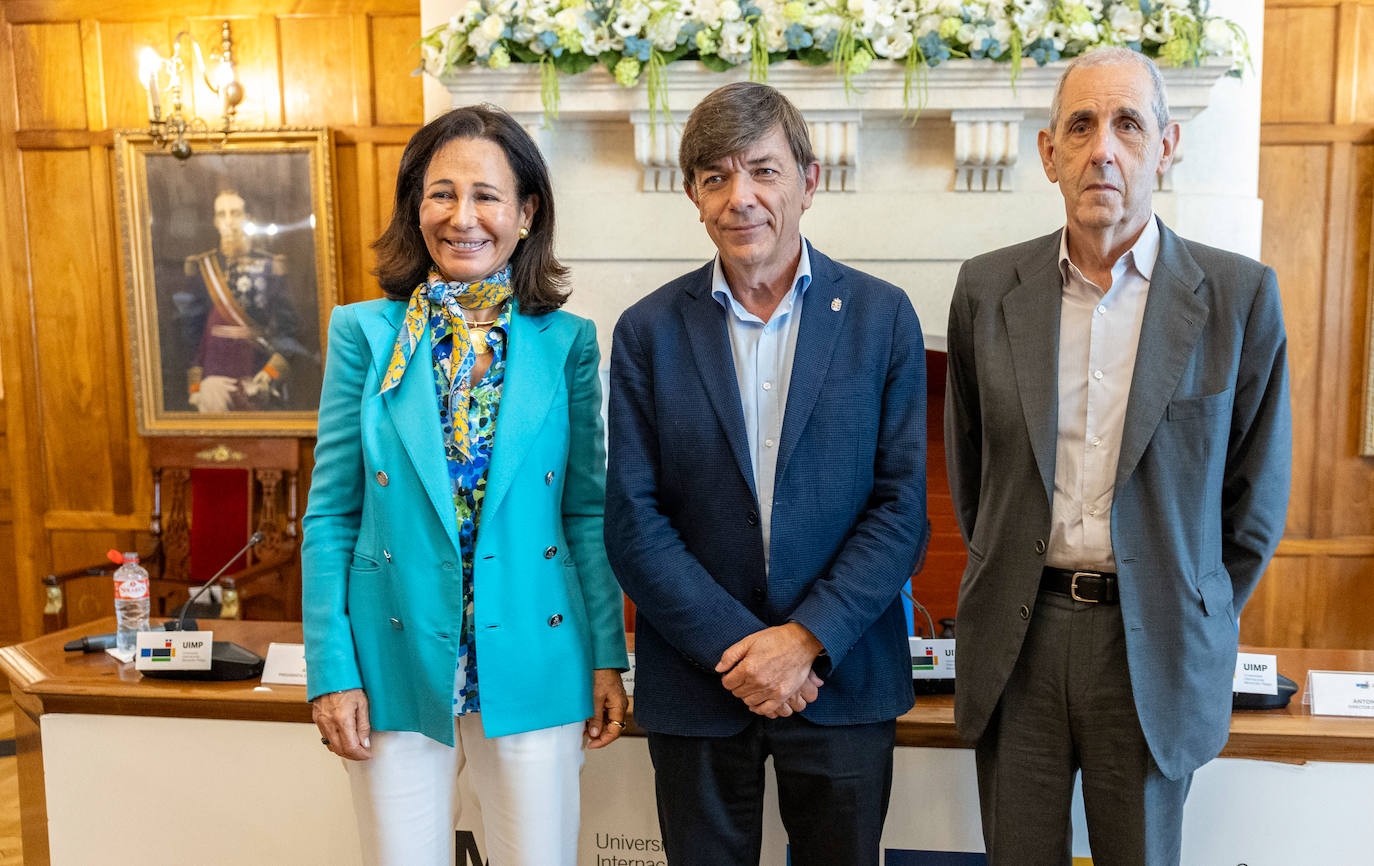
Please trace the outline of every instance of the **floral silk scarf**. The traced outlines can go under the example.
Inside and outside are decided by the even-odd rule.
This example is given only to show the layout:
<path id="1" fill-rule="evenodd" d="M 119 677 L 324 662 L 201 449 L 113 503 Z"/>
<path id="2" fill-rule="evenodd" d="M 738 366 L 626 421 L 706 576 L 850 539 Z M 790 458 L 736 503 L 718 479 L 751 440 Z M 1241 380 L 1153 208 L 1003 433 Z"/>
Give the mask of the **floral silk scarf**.
<path id="1" fill-rule="evenodd" d="M 461 351 L 461 361 L 455 366 L 450 366 L 451 376 L 448 395 L 448 411 L 453 427 L 457 447 L 465 459 L 471 459 L 471 438 L 468 416 L 471 385 L 470 377 L 476 356 L 462 310 L 490 307 L 505 302 L 511 295 L 510 270 L 509 265 L 486 279 L 470 283 L 446 282 L 436 269 L 431 268 L 426 281 L 415 288 L 409 301 L 403 326 L 398 334 L 388 368 L 379 393 L 383 393 L 397 386 L 426 327 L 430 303 L 441 305 L 453 337 L 454 355 Z"/>

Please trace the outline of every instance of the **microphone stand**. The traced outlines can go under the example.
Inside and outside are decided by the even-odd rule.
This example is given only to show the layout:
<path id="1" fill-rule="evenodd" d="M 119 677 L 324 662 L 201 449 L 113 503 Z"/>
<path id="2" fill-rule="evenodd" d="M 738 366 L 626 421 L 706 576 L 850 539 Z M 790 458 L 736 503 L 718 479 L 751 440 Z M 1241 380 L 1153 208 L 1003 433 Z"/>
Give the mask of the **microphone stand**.
<path id="1" fill-rule="evenodd" d="M 265 664 L 263 657 L 235 643 L 226 641 L 212 641 L 211 668 L 207 670 L 142 670 L 143 677 L 185 680 L 232 681 L 252 679 L 260 676 Z M 187 600 L 178 619 L 163 624 L 166 631 L 182 631 L 187 623 L 187 614 L 192 604 L 208 591 L 240 556 L 264 540 L 264 534 L 259 531 L 253 533 L 246 545 L 231 558 L 218 572 Z M 198 630 L 195 622 L 191 621 L 191 630 Z"/>
<path id="2" fill-rule="evenodd" d="M 182 607 L 181 613 L 174 626 L 171 621 L 164 624 L 164 629 L 168 631 L 179 631 L 186 630 L 186 618 L 191 606 L 203 596 L 235 562 L 249 550 L 264 540 L 265 536 L 263 532 L 257 530 L 249 539 L 247 543 L 226 562 L 213 577 L 199 588 L 185 603 Z M 191 630 L 197 630 L 197 623 L 191 619 Z"/>

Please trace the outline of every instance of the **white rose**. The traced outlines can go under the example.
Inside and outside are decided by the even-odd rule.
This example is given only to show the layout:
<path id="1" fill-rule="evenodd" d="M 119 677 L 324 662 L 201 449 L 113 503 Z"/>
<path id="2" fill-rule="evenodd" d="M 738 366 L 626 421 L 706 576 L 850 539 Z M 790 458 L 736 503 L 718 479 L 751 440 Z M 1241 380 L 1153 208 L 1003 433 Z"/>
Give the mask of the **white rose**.
<path id="1" fill-rule="evenodd" d="M 1044 26 L 1042 33 L 1043 37 L 1051 40 L 1054 45 L 1056 50 L 1061 51 L 1065 48 L 1067 32 L 1065 28 L 1060 22 L 1052 21 L 1047 21 Z"/>
<path id="2" fill-rule="evenodd" d="M 1222 55 L 1231 54 L 1234 50 L 1235 37 L 1231 28 L 1223 19 L 1213 19 L 1204 24 L 1202 46 L 1204 53 Z"/>
<path id="3" fill-rule="evenodd" d="M 492 14 L 483 20 L 477 30 L 488 40 L 492 42 L 500 38 L 506 27 L 506 22 L 502 17 L 496 14 Z"/>
<path id="4" fill-rule="evenodd" d="M 723 0 L 719 6 L 720 16 L 722 20 L 729 21 L 736 21 L 740 19 L 742 15 L 741 7 L 736 0 Z"/>
<path id="5" fill-rule="evenodd" d="M 739 21 L 731 21 L 722 26 L 720 34 L 721 44 L 719 55 L 728 61 L 736 63 L 743 62 L 749 58 L 752 46 L 752 27 L 746 23 Z"/>
<path id="6" fill-rule="evenodd" d="M 1099 30 L 1097 24 L 1091 21 L 1081 21 L 1070 26 L 1068 30 L 1068 39 L 1075 41 L 1081 41 L 1091 43 L 1096 42 L 1100 37 Z"/>
<path id="7" fill-rule="evenodd" d="M 1133 9 L 1123 5 L 1113 7 L 1109 21 L 1111 29 L 1121 38 L 1126 41 L 1140 41 L 1142 30 L 1144 22 L 1144 15 L 1137 9 Z"/>
<path id="8" fill-rule="evenodd" d="M 878 56 L 890 59 L 900 59 L 905 57 L 909 52 L 914 44 L 914 40 L 910 32 L 900 30 L 884 34 L 873 40 L 873 47 Z"/>

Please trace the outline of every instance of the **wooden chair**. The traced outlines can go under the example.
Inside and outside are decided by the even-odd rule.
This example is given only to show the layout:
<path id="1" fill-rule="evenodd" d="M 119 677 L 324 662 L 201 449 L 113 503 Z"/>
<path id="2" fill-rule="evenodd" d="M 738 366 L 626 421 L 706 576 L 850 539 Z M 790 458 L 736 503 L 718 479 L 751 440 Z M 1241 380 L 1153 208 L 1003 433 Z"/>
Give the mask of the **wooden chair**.
<path id="1" fill-rule="evenodd" d="M 293 438 L 155 438 L 148 440 L 154 499 L 150 523 L 151 542 L 138 547 L 141 563 L 149 572 L 153 616 L 166 616 L 187 600 L 192 589 L 212 577 L 246 542 L 254 531 L 261 531 L 266 539 L 237 559 L 221 579 L 220 618 L 300 619 L 300 584 L 298 502 L 299 442 Z M 112 598 L 113 564 L 108 562 L 48 576 L 43 580 L 46 593 L 45 630 L 67 627 L 67 584 L 72 581 L 104 579 L 103 597 Z M 113 611 L 113 601 L 99 615 Z"/>

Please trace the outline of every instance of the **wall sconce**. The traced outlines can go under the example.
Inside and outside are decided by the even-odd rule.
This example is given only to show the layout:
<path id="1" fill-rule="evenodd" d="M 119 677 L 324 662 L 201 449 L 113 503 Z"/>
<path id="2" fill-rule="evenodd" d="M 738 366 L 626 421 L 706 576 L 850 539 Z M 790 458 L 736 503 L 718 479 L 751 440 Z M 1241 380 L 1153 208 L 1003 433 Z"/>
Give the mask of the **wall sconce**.
<path id="1" fill-rule="evenodd" d="M 185 160 L 193 154 L 189 138 L 199 136 L 209 140 L 212 134 L 218 134 L 217 144 L 222 144 L 232 130 L 236 108 L 243 100 L 244 90 L 234 65 L 230 21 L 222 21 L 220 52 L 212 55 L 213 69 L 207 67 L 200 47 L 187 30 L 179 32 L 174 39 L 172 56 L 166 59 L 147 46 L 139 54 L 139 80 L 149 95 L 149 133 L 158 147 L 165 147 L 176 159 Z M 198 115 L 186 116 L 182 100 L 182 81 L 188 71 L 199 75 L 209 89 L 221 99 L 221 117 L 215 130 Z M 169 110 L 163 115 L 162 99 L 164 75 Z"/>

